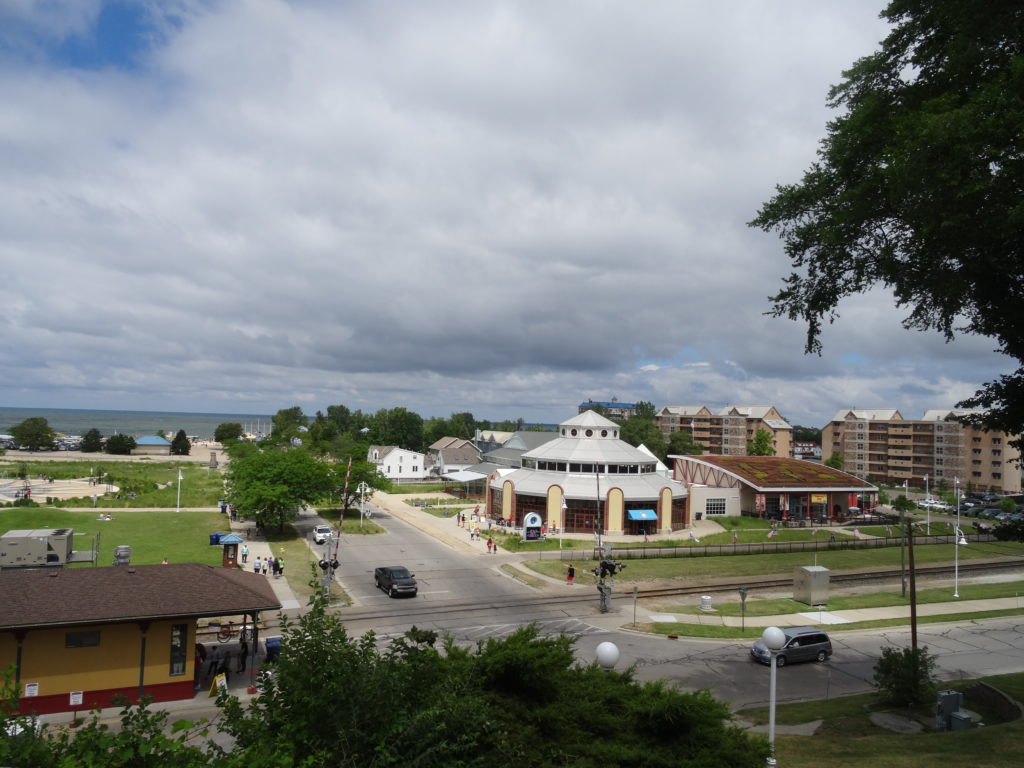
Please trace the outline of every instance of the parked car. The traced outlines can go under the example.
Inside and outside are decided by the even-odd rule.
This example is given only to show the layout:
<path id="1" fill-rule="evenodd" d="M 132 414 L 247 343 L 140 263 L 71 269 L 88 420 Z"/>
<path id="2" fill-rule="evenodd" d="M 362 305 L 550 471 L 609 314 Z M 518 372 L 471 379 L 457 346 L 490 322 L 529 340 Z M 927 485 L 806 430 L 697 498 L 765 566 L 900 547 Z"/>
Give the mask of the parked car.
<path id="1" fill-rule="evenodd" d="M 388 593 L 389 597 L 397 597 L 403 595 L 416 596 L 418 588 L 414 575 L 405 566 L 386 566 L 375 568 L 374 575 L 376 586 Z"/>
<path id="2" fill-rule="evenodd" d="M 950 506 L 947 502 L 936 499 L 927 499 L 922 501 L 918 502 L 918 506 L 925 509 L 942 510 L 949 510 Z"/>
<path id="3" fill-rule="evenodd" d="M 776 652 L 776 666 L 781 667 L 790 662 L 811 661 L 823 662 L 831 656 L 833 651 L 830 639 L 825 631 L 816 627 L 805 626 L 781 628 L 786 638 L 783 648 Z M 763 640 L 759 639 L 751 646 L 750 655 L 756 661 L 766 664 L 770 664 L 770 653 Z"/>
<path id="4" fill-rule="evenodd" d="M 324 544 L 333 532 L 331 526 L 324 524 L 319 524 L 314 527 L 313 532 L 313 537 L 316 544 Z"/>

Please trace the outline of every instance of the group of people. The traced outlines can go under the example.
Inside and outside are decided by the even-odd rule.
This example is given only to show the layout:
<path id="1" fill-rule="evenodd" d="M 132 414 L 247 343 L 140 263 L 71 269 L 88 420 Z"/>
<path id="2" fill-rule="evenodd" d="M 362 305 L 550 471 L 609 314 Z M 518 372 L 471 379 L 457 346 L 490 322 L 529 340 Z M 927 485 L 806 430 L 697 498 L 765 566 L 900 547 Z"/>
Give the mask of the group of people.
<path id="1" fill-rule="evenodd" d="M 262 560 L 258 555 L 254 561 L 254 573 L 266 575 L 273 573 L 274 578 L 278 578 L 283 575 L 284 567 L 284 560 L 280 557 L 269 557 Z"/>

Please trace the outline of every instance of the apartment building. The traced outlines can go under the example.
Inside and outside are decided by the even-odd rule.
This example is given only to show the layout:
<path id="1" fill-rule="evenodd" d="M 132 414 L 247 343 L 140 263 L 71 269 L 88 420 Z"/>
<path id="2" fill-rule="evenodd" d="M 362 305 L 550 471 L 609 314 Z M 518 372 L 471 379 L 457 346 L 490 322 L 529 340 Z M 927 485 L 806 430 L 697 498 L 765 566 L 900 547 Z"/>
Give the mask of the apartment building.
<path id="1" fill-rule="evenodd" d="M 597 401 L 589 400 L 582 402 L 578 405 L 578 415 L 596 408 L 594 407 L 599 407 L 607 418 L 612 419 L 626 419 L 632 417 L 636 412 L 636 404 L 619 402 L 614 396 L 610 401 Z"/>
<path id="2" fill-rule="evenodd" d="M 655 422 L 667 441 L 672 433 L 681 430 L 689 431 L 696 442 L 702 445 L 707 454 L 742 456 L 747 455 L 747 443 L 753 440 L 758 430 L 764 429 L 772 433 L 772 443 L 776 456 L 789 456 L 792 449 L 792 427 L 773 406 L 751 406 L 729 405 L 715 412 L 703 405 L 665 406 L 656 413 Z"/>
<path id="3" fill-rule="evenodd" d="M 962 410 L 928 410 L 920 420 L 907 420 L 897 409 L 848 409 L 839 411 L 822 431 L 822 454 L 825 459 L 837 451 L 843 458 L 844 471 L 875 482 L 897 485 L 907 482 L 911 487 L 924 488 L 926 475 L 930 487 L 954 488 L 957 479 L 962 490 L 991 490 L 1002 493 L 1017 493 L 1021 491 L 1020 453 L 1008 444 L 1014 436 L 987 431 L 962 424 L 954 419 L 970 412 Z"/>

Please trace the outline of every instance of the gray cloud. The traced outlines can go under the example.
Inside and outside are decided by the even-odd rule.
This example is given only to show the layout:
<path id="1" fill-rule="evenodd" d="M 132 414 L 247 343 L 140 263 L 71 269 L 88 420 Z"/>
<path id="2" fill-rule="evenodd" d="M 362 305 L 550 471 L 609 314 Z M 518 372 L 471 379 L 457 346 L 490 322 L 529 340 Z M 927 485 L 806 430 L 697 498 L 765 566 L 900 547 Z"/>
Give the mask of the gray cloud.
<path id="1" fill-rule="evenodd" d="M 301 404 L 308 412 L 336 403 L 371 410 L 402 405 L 429 416 L 470 409 L 479 417 L 558 421 L 586 397 L 654 400 L 658 404 L 777 403 L 793 420 L 819 425 L 841 406 L 891 405 L 912 413 L 953 404 L 1006 365 L 983 338 L 956 341 L 904 331 L 890 298 L 879 291 L 843 304 L 841 320 L 826 330 L 824 356 L 804 356 L 802 327 L 763 315 L 788 266 L 778 241 L 744 226 L 777 183 L 795 180 L 811 160 L 827 119 L 824 94 L 844 69 L 885 34 L 876 7 L 846 3 L 663 4 L 479 2 L 406 3 L 238 2 L 146 5 L 153 32 L 136 69 L 83 71 L 45 58 L 54 44 L 95 24 L 98 2 L 51 26 L 50 4 L 14 5 L 21 45 L 8 40 L 0 87 L 6 110 L 0 129 L 0 221 L 6 292 L 0 316 L 3 403 L 14 405 L 265 411 Z"/>

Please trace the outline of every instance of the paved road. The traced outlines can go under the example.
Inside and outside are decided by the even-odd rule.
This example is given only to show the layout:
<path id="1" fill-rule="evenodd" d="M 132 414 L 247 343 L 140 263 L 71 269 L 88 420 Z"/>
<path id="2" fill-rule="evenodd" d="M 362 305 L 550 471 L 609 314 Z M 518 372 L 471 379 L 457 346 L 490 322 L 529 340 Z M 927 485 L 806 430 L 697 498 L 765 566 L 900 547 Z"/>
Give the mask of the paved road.
<path id="1" fill-rule="evenodd" d="M 455 550 L 396 517 L 374 510 L 374 520 L 389 530 L 382 536 L 344 536 L 339 578 L 357 603 L 340 611 L 350 631 L 358 635 L 373 628 L 384 643 L 413 626 L 449 632 L 461 645 L 472 645 L 482 638 L 506 636 L 524 623 L 536 622 L 543 633 L 566 633 L 576 636 L 579 659 L 593 661 L 598 643 L 608 640 L 615 642 L 623 655 L 619 667 L 634 666 L 639 680 L 667 680 L 686 690 L 706 688 L 735 708 L 760 705 L 767 701 L 768 669 L 749 659 L 749 641 L 686 639 L 675 640 L 620 630 L 632 620 L 632 601 L 617 595 L 611 614 L 600 614 L 590 588 L 583 586 L 535 591 L 500 573 L 495 564 L 504 558 Z M 1013 617 L 965 624 L 921 625 L 918 640 L 938 655 L 938 672 L 945 679 L 1024 671 L 1024 619 Z M 825 698 L 872 690 L 872 669 L 883 645 L 909 646 L 909 628 L 844 632 L 831 629 L 835 652 L 829 663 L 792 665 L 780 671 L 779 701 Z M 372 570 L 378 564 L 403 564 L 413 569 L 421 586 L 420 597 L 409 599 L 390 599 L 373 586 Z"/>

